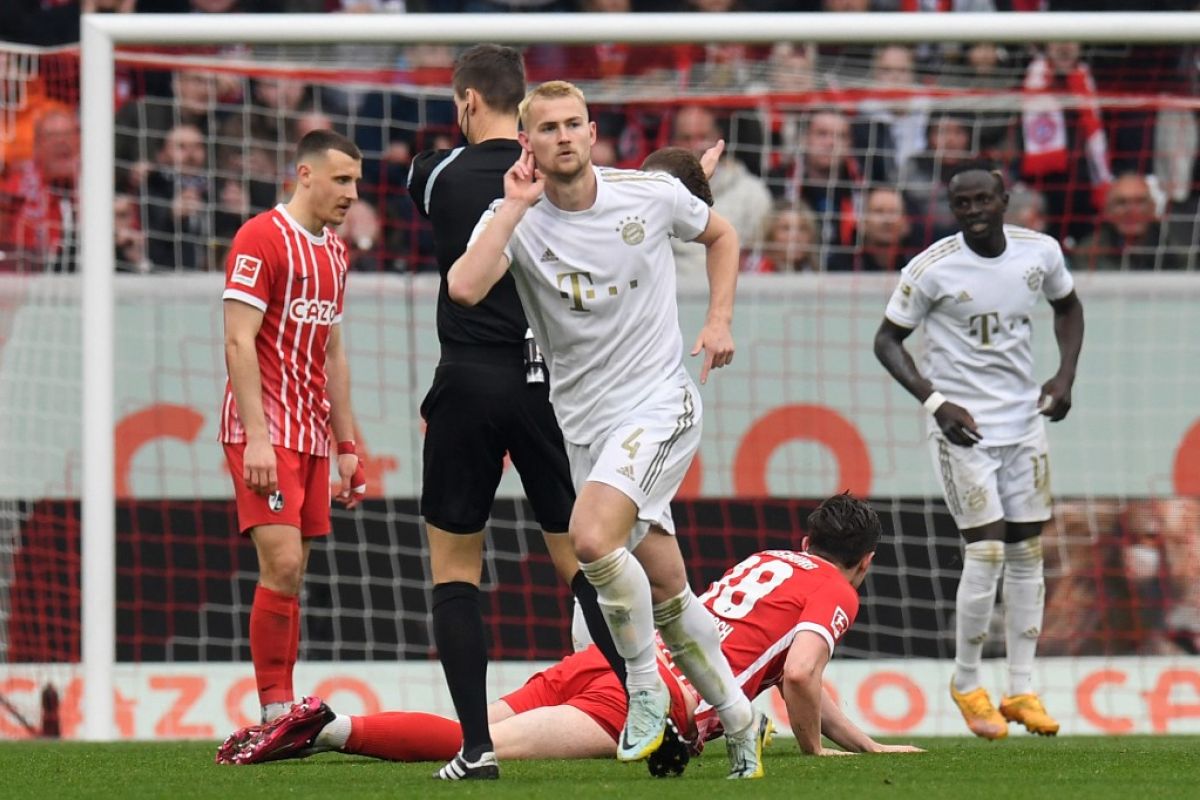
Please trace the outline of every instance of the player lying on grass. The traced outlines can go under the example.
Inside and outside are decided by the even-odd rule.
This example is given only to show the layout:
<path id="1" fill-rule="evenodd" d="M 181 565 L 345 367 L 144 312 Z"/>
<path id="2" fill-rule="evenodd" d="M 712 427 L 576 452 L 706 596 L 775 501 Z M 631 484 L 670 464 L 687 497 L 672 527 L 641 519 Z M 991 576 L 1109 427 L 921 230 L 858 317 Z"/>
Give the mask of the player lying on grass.
<path id="1" fill-rule="evenodd" d="M 801 551 L 771 550 L 755 553 L 732 568 L 699 597 L 723 634 L 721 646 L 745 694 L 752 699 L 775 685 L 781 689 L 798 746 L 807 754 L 824 755 L 870 752 L 921 752 L 910 745 L 881 745 L 857 727 L 822 688 L 822 676 L 837 641 L 847 632 L 859 608 L 857 591 L 871 563 L 880 534 L 880 520 L 868 505 L 845 494 L 828 498 L 810 516 Z M 596 647 L 590 646 L 530 678 L 524 686 L 488 706 L 490 728 L 498 759 L 613 758 L 626 713 L 625 690 Z M 318 698 L 309 697 L 296 704 L 284 718 L 243 736 L 233 735 L 218 749 L 217 763 L 249 764 L 337 751 L 400 761 L 434 761 L 452 758 L 461 743 L 461 731 L 456 721 L 420 712 L 387 712 L 362 716 L 338 715 Z M 722 735 L 719 720 L 672 664 L 671 655 L 659 644 L 658 670 L 671 691 L 671 719 L 698 753 L 705 741 Z M 822 747 L 822 733 L 843 750 Z"/>

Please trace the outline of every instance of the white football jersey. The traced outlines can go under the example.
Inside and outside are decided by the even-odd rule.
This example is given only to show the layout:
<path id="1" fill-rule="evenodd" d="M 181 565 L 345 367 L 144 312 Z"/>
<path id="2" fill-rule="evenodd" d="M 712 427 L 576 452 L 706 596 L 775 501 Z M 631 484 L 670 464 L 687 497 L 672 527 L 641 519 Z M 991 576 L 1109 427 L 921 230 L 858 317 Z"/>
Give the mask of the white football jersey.
<path id="1" fill-rule="evenodd" d="M 1034 434 L 1040 419 L 1037 404 L 1041 386 L 1034 376 L 1031 315 L 1042 294 L 1051 301 L 1065 297 L 1075 288 L 1058 243 L 1051 237 L 1021 227 L 1005 225 L 1006 247 L 1000 257 L 986 258 L 969 249 L 960 233 L 934 243 L 905 266 L 885 312 L 889 321 L 911 329 L 925 322 L 926 347 L 921 368 L 936 390 L 971 413 L 987 445 L 1013 444 Z M 930 431 L 937 426 L 930 416 Z"/>
<path id="2" fill-rule="evenodd" d="M 573 212 L 560 210 L 545 197 L 526 212 L 505 249 L 530 326 L 543 350 L 550 372 L 550 397 L 566 441 L 585 446 L 602 437 L 669 380 L 679 377 L 691 383 L 682 365 L 683 345 L 678 319 L 675 267 L 669 240 L 671 234 L 688 242 L 702 233 L 708 222 L 709 208 L 686 189 L 678 179 L 663 173 L 595 168 L 598 185 L 596 201 L 590 209 Z M 482 216 L 471 237 L 473 243 L 493 217 L 499 200 Z"/>

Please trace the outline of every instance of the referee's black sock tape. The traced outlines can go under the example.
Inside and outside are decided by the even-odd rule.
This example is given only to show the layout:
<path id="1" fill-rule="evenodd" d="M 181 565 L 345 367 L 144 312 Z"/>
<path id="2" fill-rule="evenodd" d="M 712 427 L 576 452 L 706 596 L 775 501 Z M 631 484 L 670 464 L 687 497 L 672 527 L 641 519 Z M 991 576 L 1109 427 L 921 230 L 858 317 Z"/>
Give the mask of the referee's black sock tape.
<path id="1" fill-rule="evenodd" d="M 596 591 L 581 569 L 572 577 L 571 588 L 580 605 L 586 623 L 593 640 L 624 687 L 626 680 L 625 659 L 617 652 L 612 636 L 599 605 Z"/>
<path id="2" fill-rule="evenodd" d="M 486 678 L 488 655 L 478 587 L 468 582 L 449 582 L 434 585 L 432 593 L 432 631 L 449 690 L 463 731 L 463 755 L 469 761 L 475 761 L 484 752 L 493 750 L 487 719 Z"/>

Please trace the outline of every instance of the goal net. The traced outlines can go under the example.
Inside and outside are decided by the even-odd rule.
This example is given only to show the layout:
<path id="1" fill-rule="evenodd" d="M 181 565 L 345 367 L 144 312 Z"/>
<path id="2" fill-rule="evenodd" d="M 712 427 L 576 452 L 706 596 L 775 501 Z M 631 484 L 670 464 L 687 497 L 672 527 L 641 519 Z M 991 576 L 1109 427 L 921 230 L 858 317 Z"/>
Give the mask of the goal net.
<path id="1" fill-rule="evenodd" d="M 1056 515 L 1046 528 L 1047 604 L 1038 680 L 1071 733 L 1197 730 L 1186 692 L 1200 692 L 1200 674 L 1183 658 L 1200 650 L 1200 372 L 1191 324 L 1200 297 L 1195 44 L 1075 45 L 725 43 L 541 43 L 524 46 L 530 81 L 566 77 L 582 86 L 598 128 L 597 163 L 633 168 L 661 145 L 705 146 L 724 137 L 728 154 L 714 179 L 717 208 L 738 226 L 743 252 L 735 330 L 739 357 L 705 386 L 705 439 L 674 508 L 690 576 L 697 589 L 758 548 L 798 547 L 808 511 L 827 494 L 848 489 L 874 501 L 886 533 L 863 593 L 863 608 L 829 675 L 848 712 L 876 733 L 959 733 L 944 688 L 953 661 L 954 597 L 963 556 L 925 447 L 923 411 L 877 365 L 870 347 L 899 265 L 952 228 L 942 175 L 964 158 L 990 157 L 1010 181 L 1012 222 L 1046 231 L 1065 243 L 1089 324 L 1071 417 L 1050 429 Z M 0 48 L 0 738 L 84 732 L 83 610 L 83 423 L 88 414 L 79 249 L 81 215 L 112 215 L 114 384 L 115 732 L 122 736 L 219 736 L 254 713 L 247 621 L 256 573 L 253 548 L 236 534 L 229 476 L 215 438 L 223 380 L 221 274 L 230 239 L 242 221 L 289 195 L 291 146 L 306 130 L 330 126 L 353 137 L 365 153 L 362 199 L 341 231 L 353 249 L 345 328 L 369 483 L 368 500 L 355 512 L 334 511 L 334 534 L 314 548 L 304 589 L 299 690 L 334 694 L 350 712 L 397 706 L 449 710 L 429 637 L 427 565 L 418 506 L 422 431 L 419 407 L 437 361 L 433 235 L 406 194 L 407 163 L 419 150 L 460 144 L 449 86 L 455 44 L 245 45 L 234 28 L 219 47 L 122 47 L 116 53 L 112 196 L 79 191 L 79 52 Z M 495 690 L 569 650 L 569 594 L 556 578 L 515 475 L 507 471 L 490 523 L 484 584 Z M 679 250 L 681 326 L 697 331 L 707 306 L 702 262 Z M 1034 321 L 1039 377 L 1048 378 L 1058 362 L 1048 307 Z M 1003 656 L 1002 599 L 985 655 Z M 1006 686 L 996 660 L 990 688 Z"/>

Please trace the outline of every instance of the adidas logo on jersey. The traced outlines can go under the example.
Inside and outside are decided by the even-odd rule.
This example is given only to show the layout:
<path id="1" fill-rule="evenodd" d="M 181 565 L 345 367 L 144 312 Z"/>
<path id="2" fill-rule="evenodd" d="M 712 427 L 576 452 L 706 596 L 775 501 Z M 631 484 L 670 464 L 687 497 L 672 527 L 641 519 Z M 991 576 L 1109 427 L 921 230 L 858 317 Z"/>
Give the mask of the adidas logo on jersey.
<path id="1" fill-rule="evenodd" d="M 555 262 L 559 261 L 558 257 L 556 256 L 550 248 L 547 248 L 540 258 L 540 263 Z"/>
<path id="2" fill-rule="evenodd" d="M 972 301 L 972 297 L 966 290 L 962 290 L 956 298 L 956 304 L 960 304 Z"/>
<path id="3" fill-rule="evenodd" d="M 622 475 L 631 481 L 636 481 L 635 474 L 632 464 L 626 464 L 617 469 L 618 473 Z"/>

